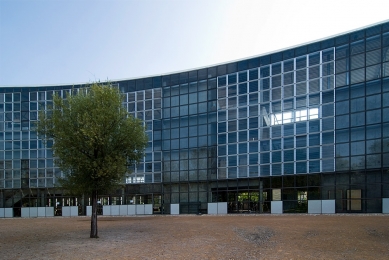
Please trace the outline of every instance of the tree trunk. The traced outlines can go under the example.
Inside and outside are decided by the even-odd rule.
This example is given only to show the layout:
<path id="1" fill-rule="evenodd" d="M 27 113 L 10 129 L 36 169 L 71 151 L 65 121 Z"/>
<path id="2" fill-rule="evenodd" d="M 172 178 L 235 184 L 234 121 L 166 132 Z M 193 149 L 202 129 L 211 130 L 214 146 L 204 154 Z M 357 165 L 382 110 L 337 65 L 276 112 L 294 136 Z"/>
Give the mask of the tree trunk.
<path id="1" fill-rule="evenodd" d="M 98 196 L 97 191 L 93 191 L 92 194 L 92 210 L 91 223 L 91 227 L 90 238 L 98 238 L 97 220 L 97 198 Z"/>

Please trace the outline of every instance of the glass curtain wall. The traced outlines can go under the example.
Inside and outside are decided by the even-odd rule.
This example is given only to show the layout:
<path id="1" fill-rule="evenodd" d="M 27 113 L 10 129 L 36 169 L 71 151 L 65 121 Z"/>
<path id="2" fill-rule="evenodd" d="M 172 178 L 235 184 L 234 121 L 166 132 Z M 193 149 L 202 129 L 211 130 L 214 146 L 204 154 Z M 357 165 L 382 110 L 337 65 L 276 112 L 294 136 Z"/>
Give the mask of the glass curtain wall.
<path id="1" fill-rule="evenodd" d="M 264 176 L 274 176 L 304 173 L 315 173 L 323 171 L 334 171 L 334 48 L 318 52 L 286 61 L 232 74 L 218 78 L 218 178 L 242 178 Z"/>

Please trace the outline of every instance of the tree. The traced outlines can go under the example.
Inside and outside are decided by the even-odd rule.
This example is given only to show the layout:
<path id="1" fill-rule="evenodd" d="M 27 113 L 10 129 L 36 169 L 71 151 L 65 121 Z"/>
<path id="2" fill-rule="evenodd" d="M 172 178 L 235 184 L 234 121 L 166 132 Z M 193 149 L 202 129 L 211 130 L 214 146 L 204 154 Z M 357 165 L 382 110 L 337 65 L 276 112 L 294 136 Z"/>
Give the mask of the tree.
<path id="1" fill-rule="evenodd" d="M 105 85 L 95 83 L 90 87 L 74 89 L 64 99 L 54 94 L 52 107 L 40 111 L 36 129 L 39 136 L 44 140 L 46 144 L 51 143 L 56 162 L 64 173 L 64 177 L 59 182 L 64 189 L 76 194 L 86 194 L 92 197 L 92 209 L 90 238 L 98 238 L 97 221 L 97 204 L 98 194 L 111 191 L 122 182 L 130 166 L 144 157 L 144 150 L 147 144 L 147 137 L 143 123 L 138 119 L 132 117 L 122 105 L 122 95 L 118 89 Z"/>

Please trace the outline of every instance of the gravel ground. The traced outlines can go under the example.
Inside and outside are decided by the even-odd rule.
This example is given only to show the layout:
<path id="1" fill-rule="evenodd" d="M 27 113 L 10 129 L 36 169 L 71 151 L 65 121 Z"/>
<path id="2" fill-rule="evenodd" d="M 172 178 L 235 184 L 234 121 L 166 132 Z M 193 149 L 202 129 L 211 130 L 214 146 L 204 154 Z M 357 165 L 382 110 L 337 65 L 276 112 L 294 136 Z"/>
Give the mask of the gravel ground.
<path id="1" fill-rule="evenodd" d="M 226 215 L 222 216 L 200 215 L 121 217 L 98 217 L 99 239 L 89 239 L 90 217 L 65 218 L 61 217 L 25 219 L 20 218 L 8 219 L 0 219 L 0 259 L 389 259 L 389 216 L 380 214 L 365 215 L 288 215 Z"/>

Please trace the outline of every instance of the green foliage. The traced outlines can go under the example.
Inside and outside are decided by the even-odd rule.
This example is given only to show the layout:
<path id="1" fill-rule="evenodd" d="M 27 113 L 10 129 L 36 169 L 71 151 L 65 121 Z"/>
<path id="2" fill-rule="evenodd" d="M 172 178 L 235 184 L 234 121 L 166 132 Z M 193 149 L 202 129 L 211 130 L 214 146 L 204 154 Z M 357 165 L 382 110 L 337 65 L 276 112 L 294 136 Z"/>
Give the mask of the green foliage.
<path id="1" fill-rule="evenodd" d="M 53 107 L 40 111 L 36 130 L 39 136 L 45 140 L 53 140 L 52 148 L 58 164 L 65 174 L 65 178 L 60 180 L 61 186 L 75 194 L 91 194 L 95 192 L 102 193 L 112 189 L 122 182 L 129 166 L 143 158 L 145 148 L 147 144 L 147 136 L 142 122 L 138 119 L 132 117 L 122 105 L 122 96 L 119 90 L 106 85 L 94 84 L 92 86 L 73 91 L 65 99 L 54 95 L 53 102 Z"/>

